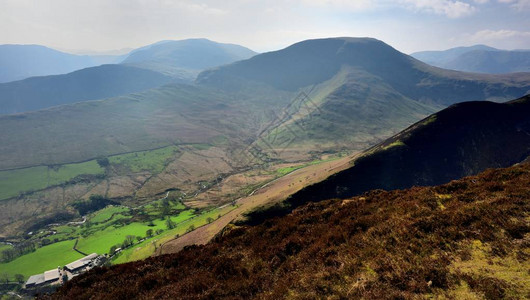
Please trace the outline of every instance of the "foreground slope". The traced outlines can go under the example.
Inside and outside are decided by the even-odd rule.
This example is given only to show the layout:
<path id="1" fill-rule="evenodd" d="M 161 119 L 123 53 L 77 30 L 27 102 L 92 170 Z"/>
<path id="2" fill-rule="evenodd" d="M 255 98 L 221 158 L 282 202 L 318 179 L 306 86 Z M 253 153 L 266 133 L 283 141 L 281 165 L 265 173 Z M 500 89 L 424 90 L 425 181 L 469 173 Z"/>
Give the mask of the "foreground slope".
<path id="1" fill-rule="evenodd" d="M 0 84 L 0 114 L 10 114 L 36 110 L 69 103 L 113 97 L 145 90 L 163 85 L 170 82 L 172 78 L 157 72 L 129 66 L 115 65 L 103 65 L 96 67 L 83 69 L 68 74 L 37 77 L 30 78 L 23 80 Z"/>
<path id="2" fill-rule="evenodd" d="M 407 299 L 438 296 L 457 299 L 499 299 L 503 298 L 520 299 L 530 296 L 529 274 L 530 228 L 528 221 L 530 206 L 530 164 L 524 163 L 507 169 L 489 170 L 478 176 L 465 178 L 445 185 L 390 192 L 374 191 L 346 200 L 333 200 L 309 204 L 284 217 L 271 219 L 258 226 L 232 228 L 206 246 L 188 248 L 178 253 L 109 268 L 99 268 L 74 279 L 49 298 L 62 299 L 121 299 L 132 298 L 155 299 L 207 299 L 224 297 L 237 299 L 324 298 L 334 295 L 342 298 L 385 299 Z"/>

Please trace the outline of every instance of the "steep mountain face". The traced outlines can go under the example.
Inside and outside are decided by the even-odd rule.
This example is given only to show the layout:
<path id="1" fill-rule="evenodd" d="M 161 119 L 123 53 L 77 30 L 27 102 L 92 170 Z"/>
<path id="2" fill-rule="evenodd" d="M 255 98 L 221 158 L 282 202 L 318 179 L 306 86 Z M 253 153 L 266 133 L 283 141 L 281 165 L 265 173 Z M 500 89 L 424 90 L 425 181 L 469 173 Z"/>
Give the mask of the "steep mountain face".
<path id="1" fill-rule="evenodd" d="M 455 72 L 432 67 L 400 52 L 380 41 L 368 38 L 330 38 L 304 41 L 278 51 L 256 55 L 250 59 L 202 72 L 196 81 L 199 85 L 215 87 L 226 91 L 237 92 L 253 87 L 259 87 L 264 90 L 279 90 L 308 95 L 303 109 L 294 114 L 290 122 L 273 126 L 260 137 L 270 145 L 281 148 L 288 144 L 290 148 L 311 147 L 329 149 L 352 149 L 362 150 L 395 133 L 412 123 L 451 104 L 463 101 L 487 99 L 498 101 L 513 99 L 525 95 L 530 89 L 530 73 L 511 75 L 486 75 Z"/>
<path id="2" fill-rule="evenodd" d="M 506 169 L 489 170 L 478 176 L 465 178 L 445 185 L 390 192 L 375 191 L 347 200 L 331 200 L 305 205 L 287 216 L 271 219 L 258 226 L 231 227 L 215 240 L 204 246 L 189 247 L 178 253 L 150 258 L 146 260 L 112 267 L 97 268 L 70 281 L 54 295 L 40 297 L 44 299 L 219 299 L 282 299 L 287 297 L 305 299 L 417 299 L 422 298 L 479 299 L 527 298 L 530 293 L 528 267 L 530 269 L 528 212 L 530 208 L 530 165 L 526 163 Z"/>
<path id="3" fill-rule="evenodd" d="M 29 77 L 62 74 L 68 73 L 73 71 L 106 63 L 115 63 L 119 62 L 119 56 L 98 56 L 74 55 L 62 52 L 42 46 L 36 45 L 0 45 L 0 83 L 24 79 Z"/>
<path id="4" fill-rule="evenodd" d="M 520 99 L 502 104 L 487 102 L 471 102 L 456 104 L 417 123 L 381 144 L 369 150 L 360 158 L 352 162 L 351 168 L 336 174 L 321 183 L 310 186 L 292 196 L 289 202 L 294 204 L 309 200 L 321 200 L 331 198 L 345 198 L 375 189 L 383 189 L 387 190 L 440 184 L 465 176 L 475 174 L 488 168 L 505 167 L 521 161 L 530 155 L 530 95 Z"/>
<path id="5" fill-rule="evenodd" d="M 197 79 L 198 83 L 226 89 L 239 89 L 248 82 L 255 82 L 283 90 L 296 91 L 302 88 L 316 85 L 331 79 L 345 68 L 358 82 L 365 83 L 371 81 L 373 89 L 378 83 L 385 84 L 395 92 L 406 98 L 425 103 L 447 105 L 459 102 L 482 99 L 512 99 L 524 95 L 530 88 L 530 74 L 514 76 L 490 76 L 455 72 L 434 68 L 400 52 L 378 40 L 366 38 L 331 38 L 300 42 L 282 50 L 258 55 L 248 60 L 238 62 L 215 69 L 204 71 Z"/>
<path id="6" fill-rule="evenodd" d="M 206 39 L 188 39 L 177 41 L 163 41 L 132 51 L 123 63 L 152 70 L 176 77 L 182 80 L 192 81 L 201 70 L 222 65 L 249 58 L 257 54 L 249 49 L 238 45 L 217 43 Z"/>
<path id="7" fill-rule="evenodd" d="M 104 65 L 97 67 L 88 68 L 63 75 L 55 75 L 29 78 L 24 80 L 0 84 L 0 114 L 10 114 L 41 109 L 54 106 L 76 102 L 106 98 L 142 91 L 168 83 L 172 81 L 171 77 L 153 71 L 122 65 Z"/>
<path id="8" fill-rule="evenodd" d="M 524 50 L 505 51 L 481 45 L 455 48 L 443 51 L 427 51 L 414 53 L 410 55 L 428 64 L 442 68 L 468 72 L 473 72 L 494 74 L 518 72 L 530 72 L 530 51 Z"/>

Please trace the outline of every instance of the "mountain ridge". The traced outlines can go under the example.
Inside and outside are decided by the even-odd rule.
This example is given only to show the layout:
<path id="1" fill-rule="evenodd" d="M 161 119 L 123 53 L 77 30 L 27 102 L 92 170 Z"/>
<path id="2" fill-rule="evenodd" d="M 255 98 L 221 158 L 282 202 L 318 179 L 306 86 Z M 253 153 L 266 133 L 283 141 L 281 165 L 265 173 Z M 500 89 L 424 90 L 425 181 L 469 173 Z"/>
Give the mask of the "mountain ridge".
<path id="1" fill-rule="evenodd" d="M 92 67 L 103 64 L 108 63 L 118 62 L 123 56 L 96 55 L 92 56 L 71 54 L 40 45 L 30 45 L 6 44 L 0 46 L 0 83 L 15 81 L 35 76 L 42 76 L 64 74 L 88 67 Z"/>
<path id="2" fill-rule="evenodd" d="M 475 46 L 454 48 L 442 51 L 427 51 L 412 53 L 411 56 L 433 66 L 460 71 L 493 74 L 511 73 L 520 72 L 530 72 L 530 50 L 502 50 L 482 45 Z"/>

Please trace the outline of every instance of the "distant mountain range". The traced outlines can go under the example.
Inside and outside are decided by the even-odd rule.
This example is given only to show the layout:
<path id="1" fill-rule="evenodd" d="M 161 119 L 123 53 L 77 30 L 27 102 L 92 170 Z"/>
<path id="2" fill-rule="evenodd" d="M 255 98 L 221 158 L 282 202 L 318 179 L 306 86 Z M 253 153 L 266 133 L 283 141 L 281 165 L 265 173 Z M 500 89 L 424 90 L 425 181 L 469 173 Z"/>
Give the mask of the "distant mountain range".
<path id="1" fill-rule="evenodd" d="M 493 74 L 519 72 L 530 72 L 530 50 L 512 50 L 514 51 L 501 50 L 483 45 L 475 45 L 477 46 L 452 48 L 444 51 L 426 51 L 413 53 L 412 56 L 428 64 L 442 68 L 468 72 L 488 73 Z"/>
<path id="2" fill-rule="evenodd" d="M 170 41 L 163 41 L 134 50 L 129 55 L 122 63 L 152 70 L 175 77 L 182 80 L 189 81 L 193 81 L 199 72 L 206 69 L 234 62 L 240 60 L 247 59 L 257 54 L 257 53 L 245 47 L 233 44 L 226 44 L 214 42 L 206 39 L 186 39 L 188 40 Z"/>
<path id="3" fill-rule="evenodd" d="M 0 117 L 0 126 L 5 129 L 0 154 L 0 168 L 45 164 L 52 161 L 56 164 L 84 160 L 102 155 L 149 149 L 186 141 L 205 142 L 214 135 L 250 138 L 253 144 L 263 150 L 265 160 L 282 159 L 293 151 L 303 156 L 313 151 L 364 150 L 428 115 L 455 102 L 484 99 L 505 100 L 519 97 L 530 91 L 530 74 L 508 75 L 482 75 L 448 71 L 429 66 L 399 52 L 381 41 L 362 38 L 332 38 L 300 42 L 283 50 L 257 55 L 247 60 L 201 72 L 195 86 L 171 85 L 128 96 L 84 104 L 76 104 L 14 117 Z M 34 143 L 50 134 L 58 142 L 48 149 L 46 142 Z M 87 119 L 82 129 L 71 125 L 72 120 Z M 74 144 L 82 146 L 82 151 L 73 152 L 68 149 Z M 85 71 L 66 75 L 61 81 L 74 75 L 81 76 Z M 191 134 L 190 128 L 209 134 Z M 59 88 L 65 89 L 71 84 L 60 84 Z M 227 113 L 231 118 L 229 127 L 226 118 Z M 148 129 L 144 120 L 150 120 Z M 55 120 L 53 124 L 46 123 L 51 119 Z M 29 145 L 39 145 L 37 150 Z M 131 112 L 133 119 L 125 112 Z M 121 127 L 115 124 L 128 124 Z"/>
<path id="4" fill-rule="evenodd" d="M 204 39 L 193 39 L 178 41 L 165 41 L 137 49 L 127 55 L 119 56 L 79 56 L 64 53 L 40 46 L 0 46 L 0 70 L 6 77 L 17 78 L 17 72 L 26 72 L 27 76 L 67 73 L 62 75 L 33 77 L 27 79 L 0 84 L 0 114 L 18 113 L 81 101 L 101 99 L 133 93 L 160 86 L 169 82 L 191 83 L 199 72 L 205 69 L 247 58 L 256 53 L 239 45 L 217 43 Z M 104 63 L 119 63 L 123 64 L 107 65 L 92 67 Z M 2 63 L 10 66 L 2 68 Z"/>
<path id="5" fill-rule="evenodd" d="M 488 75 L 448 71 L 427 65 L 396 50 L 383 42 L 374 39 L 334 38 L 300 42 L 283 50 L 257 55 L 252 58 L 201 72 L 194 85 L 170 83 L 144 91 L 96 101 L 83 101 L 30 112 L 0 116 L 0 171 L 41 166 L 59 169 L 62 164 L 81 162 L 110 156 L 175 146 L 189 154 L 191 143 L 213 148 L 210 153 L 223 160 L 223 168 L 210 170 L 201 180 L 212 181 L 229 172 L 236 172 L 261 165 L 316 159 L 327 153 L 356 152 L 377 144 L 423 118 L 456 102 L 485 99 L 503 101 L 523 96 L 530 90 L 530 74 Z M 189 177 L 184 165 L 174 164 L 169 172 L 153 178 L 129 171 L 119 178 L 108 178 L 108 182 L 119 182 L 119 194 L 112 191 L 107 195 L 117 201 L 144 201 L 147 197 L 182 187 L 180 183 Z M 17 212 L 9 223 L 24 219 L 30 223 L 38 216 L 44 217 L 67 207 L 77 194 L 63 194 L 56 197 L 42 190 L 3 200 L 4 208 L 10 203 L 30 205 L 35 209 Z M 87 186 L 97 186 L 99 181 L 90 178 L 67 186 L 75 191 L 78 187 L 88 193 Z M 86 75 L 87 69 L 53 79 L 61 89 L 67 90 L 67 77 Z M 144 178 L 149 178 L 150 194 L 136 194 L 137 189 L 143 189 Z M 130 65 L 108 66 L 119 74 Z M 131 75 L 144 73 L 153 71 L 134 68 Z"/>
<path id="6" fill-rule="evenodd" d="M 75 55 L 62 52 L 39 45 L 0 45 L 0 83 L 24 79 L 29 77 L 62 74 L 85 68 L 104 64 L 119 63 L 126 56 L 116 55 L 96 55 L 92 56 L 84 55 Z"/>

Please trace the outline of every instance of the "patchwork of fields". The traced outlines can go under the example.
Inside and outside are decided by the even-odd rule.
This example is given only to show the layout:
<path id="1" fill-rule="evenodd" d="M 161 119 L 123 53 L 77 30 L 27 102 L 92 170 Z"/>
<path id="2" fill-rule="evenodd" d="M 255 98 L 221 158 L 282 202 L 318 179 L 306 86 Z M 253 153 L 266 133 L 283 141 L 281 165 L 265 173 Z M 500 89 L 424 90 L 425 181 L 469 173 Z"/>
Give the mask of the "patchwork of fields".
<path id="1" fill-rule="evenodd" d="M 182 235 L 209 222 L 231 211 L 236 207 L 230 205 L 203 211 L 198 211 L 187 208 L 180 203 L 171 203 L 170 208 L 173 212 L 168 216 L 154 216 L 157 208 L 156 202 L 140 208 L 132 209 L 120 206 L 109 206 L 89 216 L 85 223 L 56 226 L 39 232 L 34 235 L 33 239 L 38 240 L 46 239 L 51 240 L 52 244 L 40 246 L 33 252 L 23 255 L 7 263 L 0 263 L 0 274 L 7 274 L 12 278 L 17 274 L 22 274 L 26 278 L 32 275 L 67 264 L 84 256 L 74 250 L 74 244 L 77 250 L 88 254 L 93 253 L 104 254 L 109 253 L 112 246 L 119 248 L 127 237 L 133 237 L 134 244 L 130 247 L 123 250 L 120 254 L 113 257 L 112 263 L 121 263 L 145 258 L 155 253 L 156 248 L 165 241 L 173 238 L 177 235 Z M 152 216 L 144 221 L 134 221 L 143 214 Z M 0 252 L 12 247 L 8 245 L 0 245 Z M 174 228 L 168 229 L 168 219 L 172 221 Z M 146 236 L 150 230 L 152 236 Z"/>

